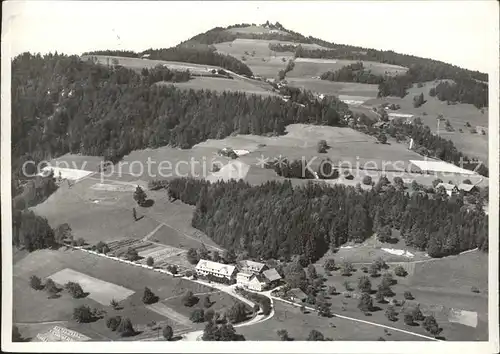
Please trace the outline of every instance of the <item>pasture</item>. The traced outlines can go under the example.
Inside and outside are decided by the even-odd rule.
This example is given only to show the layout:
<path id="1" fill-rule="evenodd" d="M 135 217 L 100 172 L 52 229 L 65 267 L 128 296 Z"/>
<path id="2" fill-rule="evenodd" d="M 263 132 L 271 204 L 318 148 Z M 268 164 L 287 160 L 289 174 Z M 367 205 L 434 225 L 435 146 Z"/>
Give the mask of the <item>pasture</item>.
<path id="1" fill-rule="evenodd" d="M 14 323 L 26 323 L 26 328 L 21 328 L 22 334 L 36 335 L 27 323 L 50 321 L 62 321 L 65 327 L 76 330 L 94 339 L 103 339 L 118 338 L 116 333 L 106 328 L 104 319 L 88 324 L 81 324 L 74 322 L 71 318 L 74 307 L 84 304 L 93 307 L 104 309 L 108 315 L 117 315 L 129 317 L 136 328 L 147 333 L 147 324 L 154 320 L 159 323 L 170 319 L 148 308 L 141 302 L 144 287 L 149 287 L 161 300 L 182 295 L 189 289 L 194 293 L 209 293 L 213 291 L 210 287 L 188 281 L 138 267 L 131 266 L 76 250 L 62 250 L 57 251 L 53 250 L 42 250 L 31 253 L 14 265 L 13 271 L 14 275 L 13 318 Z M 46 291 L 34 291 L 29 285 L 29 279 L 31 275 L 36 275 L 41 278 L 54 277 L 56 282 L 79 281 L 84 289 L 90 293 L 86 298 L 74 299 L 66 292 L 62 290 L 60 298 L 48 299 Z M 114 310 L 104 301 L 111 296 L 120 301 L 122 309 Z M 174 330 L 185 330 L 186 327 L 171 320 Z M 126 298 L 117 291 L 123 288 L 128 290 Z M 99 288 L 103 282 L 107 285 L 103 288 Z M 36 328 L 37 333 L 45 328 Z"/>
<path id="2" fill-rule="evenodd" d="M 196 90 L 208 90 L 220 92 L 243 92 L 247 94 L 251 94 L 267 96 L 277 96 L 278 94 L 272 91 L 270 85 L 268 91 L 261 85 L 255 85 L 248 81 L 237 78 L 233 79 L 202 77 L 196 77 L 186 82 L 177 82 L 179 83 L 164 82 L 156 83 L 159 85 L 172 85 L 178 88 L 187 90 L 191 89 Z"/>
<path id="3" fill-rule="evenodd" d="M 253 326 L 243 326 L 237 328 L 237 332 L 244 335 L 247 341 L 257 340 L 274 341 L 280 340 L 276 332 L 278 329 L 284 329 L 288 331 L 290 337 L 295 341 L 305 341 L 311 330 L 318 330 L 325 336 L 337 341 L 376 341 L 379 337 L 383 337 L 386 341 L 420 341 L 426 339 L 395 331 L 390 331 L 390 335 L 386 335 L 383 328 L 377 327 L 367 324 L 340 318 L 329 318 L 319 317 L 315 312 L 302 313 L 298 307 L 275 300 L 274 305 L 275 313 L 274 317 L 266 321 Z M 362 320 L 373 321 L 370 317 L 363 316 Z"/>
<path id="4" fill-rule="evenodd" d="M 340 69 L 345 66 L 358 62 L 355 60 L 331 59 L 303 58 L 296 58 L 294 69 L 287 74 L 287 78 L 309 78 L 318 77 L 322 74 L 328 71 L 335 71 Z M 370 70 L 373 75 L 396 75 L 403 74 L 409 69 L 404 67 L 400 66 L 376 62 L 366 61 L 362 61 L 364 66 L 365 70 Z"/>
<path id="5" fill-rule="evenodd" d="M 470 157 L 476 157 L 484 161 L 488 162 L 488 131 L 485 136 L 480 133 L 472 134 L 469 128 L 465 127 L 467 122 L 473 127 L 479 126 L 488 127 L 488 110 L 486 107 L 482 112 L 471 104 L 466 104 L 460 103 L 448 105 L 446 101 L 440 101 L 435 97 L 429 97 L 429 90 L 436 86 L 438 82 L 426 82 L 420 88 L 415 85 L 409 90 L 407 95 L 403 98 L 392 97 L 380 98 L 376 98 L 369 100 L 363 104 L 370 108 L 377 106 L 385 102 L 398 104 L 402 107 L 396 112 L 411 114 L 420 117 L 424 124 L 429 126 L 434 133 L 437 129 L 437 119 L 438 115 L 443 115 L 444 120 L 449 120 L 454 130 L 453 132 L 446 132 L 444 128 L 445 125 L 443 121 L 440 126 L 441 136 L 452 141 L 460 151 L 462 151 Z M 423 105 L 417 108 L 413 107 L 413 96 L 423 93 L 426 101 Z M 462 134 L 458 129 L 462 129 Z"/>
<path id="6" fill-rule="evenodd" d="M 147 191 L 147 181 L 155 179 L 173 178 L 191 175 L 201 177 L 208 175 L 212 167 L 212 160 L 224 163 L 227 159 L 216 155 L 215 148 L 204 152 L 200 149 L 184 150 L 169 148 L 159 148 L 161 149 L 136 151 L 125 157 L 123 161 L 104 172 L 81 180 L 70 187 L 64 182 L 58 190 L 45 201 L 32 209 L 38 214 L 47 218 L 51 226 L 55 227 L 63 223 L 69 223 L 73 231 L 74 239 L 82 238 L 90 244 L 95 244 L 100 241 L 107 242 L 130 239 L 139 240 L 147 236 L 152 241 L 179 248 L 199 247 L 202 243 L 210 247 L 216 246 L 207 236 L 192 227 L 190 222 L 194 207 L 178 202 L 170 203 L 165 191 Z M 139 207 L 132 197 L 138 184 L 142 187 L 152 201 L 152 205 L 148 207 Z M 173 255 L 178 265 L 184 266 L 177 253 Z M 132 208 L 136 209 L 138 220 L 133 219 Z M 147 166 L 149 157 L 152 162 L 149 174 Z M 171 168 L 163 171 L 170 162 Z"/>
<path id="7" fill-rule="evenodd" d="M 208 291 L 210 292 L 193 293 L 199 299 L 198 302 L 191 307 L 186 307 L 182 302 L 183 295 L 181 295 L 165 299 L 160 303 L 164 306 L 186 318 L 189 318 L 193 310 L 198 309 L 202 309 L 206 311 L 211 308 L 215 312 L 223 313 L 234 305 L 238 303 L 238 300 L 224 292 L 218 291 Z M 204 308 L 204 299 L 205 295 L 209 297 L 211 304 L 209 308 Z M 247 311 L 251 312 L 250 308 L 246 305 Z M 200 327 L 203 328 L 204 324 Z"/>
<path id="8" fill-rule="evenodd" d="M 284 42 L 253 39 L 236 39 L 235 41 L 229 42 L 218 43 L 214 45 L 219 53 L 230 55 L 242 61 L 249 66 L 255 76 L 261 76 L 267 78 L 273 78 L 277 77 L 279 71 L 286 68 L 288 60 L 293 59 L 294 52 L 274 52 L 269 49 L 269 43 L 284 43 Z"/>
<path id="9" fill-rule="evenodd" d="M 487 278 L 487 254 L 477 251 L 473 251 L 465 254 L 438 259 L 423 260 L 414 262 L 390 263 L 387 272 L 391 273 L 397 264 L 404 264 L 409 273 L 405 278 L 392 276 L 397 282 L 391 287 L 398 301 L 403 300 L 403 291 L 410 291 L 415 299 L 407 302 L 403 307 L 395 307 L 396 311 L 400 312 L 412 304 L 420 304 L 423 313 L 427 315 L 432 313 L 443 330 L 442 335 L 446 340 L 487 340 L 487 329 L 488 300 L 485 285 Z M 388 321 L 384 314 L 387 304 L 373 303 L 381 309 L 375 311 L 368 317 L 364 316 L 357 307 L 359 296 L 357 286 L 358 278 L 363 275 L 368 275 L 361 271 L 361 264 L 355 264 L 356 271 L 350 276 L 342 276 L 339 271 L 333 271 L 331 276 L 327 276 L 326 286 L 335 286 L 339 293 L 345 292 L 345 280 L 350 283 L 352 295 L 348 298 L 341 294 L 332 296 L 332 311 L 349 316 L 420 333 L 426 334 L 421 325 L 413 326 L 406 326 L 400 314 L 398 321 L 394 322 Z M 373 289 L 377 289 L 381 277 L 370 279 Z M 341 249 L 338 254 L 332 255 L 338 264 L 342 263 Z M 477 286 L 481 292 L 477 294 L 471 291 L 471 286 Z M 322 263 L 318 262 L 317 267 L 318 273 L 323 273 Z M 383 257 L 387 262 L 392 257 Z M 349 257 L 354 262 L 359 259 Z M 367 257 L 365 262 L 371 258 Z"/>
<path id="10" fill-rule="evenodd" d="M 101 185 L 121 186 L 121 184 L 110 182 L 101 183 L 99 179 L 88 178 L 70 186 L 64 183 L 44 202 L 32 208 L 35 213 L 48 219 L 50 225 L 54 228 L 63 223 L 67 223 L 71 226 L 75 240 L 81 237 L 90 244 L 94 244 L 100 241 L 110 241 L 123 238 L 142 238 L 158 226 L 158 222 L 145 218 L 134 221 L 131 208 L 136 206 L 131 188 L 127 191 L 116 188 L 103 189 Z"/>
<path id="11" fill-rule="evenodd" d="M 293 124 L 286 127 L 287 135 L 272 137 L 249 135 L 238 135 L 219 140 L 208 140 L 195 146 L 195 148 L 221 148 L 227 146 L 237 149 L 247 149 L 249 153 L 238 159 L 250 165 L 255 165 L 262 155 L 271 159 L 280 155 L 290 160 L 303 158 L 308 161 L 313 160 L 311 166 L 317 167 L 321 159 L 330 158 L 336 166 L 340 165 L 354 168 L 358 165 L 363 168 L 392 170 L 400 164 L 403 168 L 409 165 L 409 160 L 420 158 L 415 152 L 408 150 L 403 144 L 378 144 L 375 138 L 349 128 Z M 317 153 L 317 142 L 324 139 L 331 148 L 321 155 Z M 397 160 L 399 164 L 395 165 Z"/>
<path id="12" fill-rule="evenodd" d="M 83 55 L 81 60 L 89 60 L 91 56 L 96 59 L 97 63 L 104 65 L 120 65 L 126 68 L 138 71 L 142 70 L 144 68 L 153 68 L 158 65 L 166 65 L 169 69 L 182 71 L 189 70 L 194 74 L 207 74 L 214 69 L 216 70 L 220 68 L 214 66 L 170 61 L 154 60 L 135 58 L 114 56 L 96 55 Z"/>
<path id="13" fill-rule="evenodd" d="M 69 268 L 66 268 L 53 274 L 48 277 L 58 284 L 62 286 L 69 282 L 78 282 L 82 287 L 83 291 L 89 293 L 88 297 L 106 306 L 108 305 L 113 298 L 117 301 L 121 301 L 132 295 L 134 291 L 112 283 L 106 282 L 101 280 L 73 270 Z"/>
<path id="14" fill-rule="evenodd" d="M 310 78 L 287 78 L 289 86 L 296 87 L 314 92 L 320 94 L 338 96 L 348 96 L 343 98 L 347 100 L 349 96 L 359 97 L 363 97 L 364 101 L 366 101 L 377 97 L 378 89 L 378 85 L 354 83 L 342 82 L 336 82 Z"/>

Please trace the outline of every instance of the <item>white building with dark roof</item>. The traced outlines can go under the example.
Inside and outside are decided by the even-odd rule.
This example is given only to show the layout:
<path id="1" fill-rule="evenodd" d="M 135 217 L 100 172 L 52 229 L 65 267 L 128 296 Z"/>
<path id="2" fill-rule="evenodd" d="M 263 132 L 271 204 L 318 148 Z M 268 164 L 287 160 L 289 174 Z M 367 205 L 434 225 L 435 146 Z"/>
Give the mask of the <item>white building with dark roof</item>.
<path id="1" fill-rule="evenodd" d="M 199 276 L 207 276 L 211 275 L 220 278 L 224 278 L 228 280 L 232 280 L 235 278 L 237 269 L 235 265 L 229 265 L 202 259 L 198 263 L 196 266 L 196 271 Z"/>
<path id="2" fill-rule="evenodd" d="M 239 266 L 240 270 L 236 276 L 236 281 L 239 286 L 253 290 L 258 291 L 262 291 L 275 285 L 281 278 L 278 272 L 274 268 L 270 270 L 266 264 L 249 260 L 239 262 Z"/>

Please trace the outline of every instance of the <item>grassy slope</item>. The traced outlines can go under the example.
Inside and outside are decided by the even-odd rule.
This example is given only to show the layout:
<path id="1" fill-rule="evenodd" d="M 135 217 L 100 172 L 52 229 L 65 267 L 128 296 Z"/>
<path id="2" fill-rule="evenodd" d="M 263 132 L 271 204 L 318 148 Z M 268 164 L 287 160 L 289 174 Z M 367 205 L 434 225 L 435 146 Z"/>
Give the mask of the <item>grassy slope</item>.
<path id="1" fill-rule="evenodd" d="M 427 82 L 422 88 L 418 88 L 416 85 L 408 91 L 408 95 L 403 98 L 388 97 L 383 99 L 375 99 L 367 101 L 364 105 L 371 107 L 376 106 L 383 102 L 398 103 L 402 108 L 397 113 L 407 113 L 414 114 L 420 117 L 424 123 L 430 127 L 432 131 L 436 131 L 437 127 L 436 119 L 439 114 L 443 115 L 444 119 L 449 119 L 456 132 L 449 133 L 444 131 L 444 121 L 441 126 L 442 137 L 453 141 L 457 148 L 472 157 L 478 157 L 484 161 L 488 161 L 488 134 L 484 135 L 478 134 L 471 134 L 464 124 L 468 121 L 473 127 L 480 126 L 488 127 L 488 108 L 484 109 L 484 114 L 478 109 L 470 104 L 463 104 L 449 105 L 444 101 L 440 101 L 434 97 L 430 97 L 428 93 L 431 87 L 437 84 L 433 82 Z M 423 92 L 426 103 L 420 107 L 416 108 L 413 107 L 413 97 L 419 94 Z M 461 127 L 463 133 L 458 132 Z"/>
<path id="2" fill-rule="evenodd" d="M 395 298 L 403 301 L 403 292 L 409 290 L 415 296 L 415 301 L 421 304 L 423 310 L 433 306 L 445 306 L 445 311 L 433 311 L 439 324 L 443 329 L 443 336 L 449 340 L 487 340 L 487 316 L 488 312 L 487 297 L 487 255 L 478 251 L 461 255 L 449 257 L 439 260 L 432 260 L 427 263 L 417 263 L 414 267 L 414 274 L 405 278 L 395 277 L 398 283 L 392 286 L 392 290 L 396 293 Z M 337 295 L 332 298 L 332 311 L 362 319 L 367 319 L 357 308 L 358 300 Z M 474 328 L 459 324 L 448 322 L 447 308 L 455 308 L 478 312 L 478 327 Z M 352 287 L 356 288 L 359 276 L 365 275 L 358 264 L 357 269 L 350 278 L 341 276 L 339 271 L 334 271 L 327 281 L 326 286 L 334 285 L 338 291 L 345 291 L 344 282 L 349 281 Z M 404 324 L 401 317 L 395 324 L 388 321 L 384 314 L 387 304 L 375 304 L 383 310 L 374 312 L 367 320 L 408 330 L 412 328 Z M 381 278 L 370 278 L 374 290 L 379 283 Z M 471 292 L 471 286 L 477 286 L 482 293 L 476 294 Z M 420 326 L 412 327 L 417 333 L 426 334 Z M 342 260 L 342 255 L 334 255 L 333 257 L 339 264 Z M 318 272 L 322 273 L 322 264 L 318 264 Z M 346 304 L 346 311 L 342 311 L 342 301 Z M 397 307 L 398 312 L 402 309 Z"/>

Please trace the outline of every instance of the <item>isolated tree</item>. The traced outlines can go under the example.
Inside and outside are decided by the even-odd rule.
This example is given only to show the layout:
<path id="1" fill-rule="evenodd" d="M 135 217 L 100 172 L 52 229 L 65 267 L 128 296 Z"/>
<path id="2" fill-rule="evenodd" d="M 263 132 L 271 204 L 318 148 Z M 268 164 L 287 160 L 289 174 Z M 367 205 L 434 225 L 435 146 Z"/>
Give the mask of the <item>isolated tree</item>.
<path id="1" fill-rule="evenodd" d="M 406 270 L 400 265 L 399 265 L 395 267 L 394 272 L 395 275 L 401 277 L 405 277 L 407 274 Z"/>
<path id="2" fill-rule="evenodd" d="M 121 320 L 121 316 L 113 316 L 106 319 L 106 326 L 113 331 L 116 331 L 120 324 Z"/>
<path id="3" fill-rule="evenodd" d="M 280 329 L 276 331 L 276 332 L 281 341 L 288 341 L 290 340 L 289 335 L 287 330 L 283 329 Z"/>
<path id="4" fill-rule="evenodd" d="M 408 325 L 413 325 L 414 323 L 414 319 L 412 314 L 410 313 L 405 313 L 404 316 L 404 323 Z"/>
<path id="5" fill-rule="evenodd" d="M 94 319 L 92 311 L 89 306 L 82 305 L 73 309 L 73 319 L 79 323 L 87 323 L 93 321 Z"/>
<path id="6" fill-rule="evenodd" d="M 370 293 L 371 291 L 371 282 L 367 276 L 361 276 L 358 281 L 358 290 L 362 292 L 363 293 Z"/>
<path id="7" fill-rule="evenodd" d="M 375 301 L 379 303 L 384 303 L 386 302 L 385 298 L 384 293 L 381 289 L 380 285 L 375 295 Z"/>
<path id="8" fill-rule="evenodd" d="M 379 284 L 383 286 L 383 288 L 390 288 L 390 286 L 392 286 L 394 281 L 392 275 L 389 273 L 384 273 L 382 276 L 381 284 Z"/>
<path id="9" fill-rule="evenodd" d="M 307 341 L 324 341 L 324 335 L 320 332 L 316 330 L 311 330 L 307 338 Z"/>
<path id="10" fill-rule="evenodd" d="M 215 316 L 215 313 L 213 309 L 209 309 L 204 312 L 204 321 L 208 322 L 213 320 Z"/>
<path id="11" fill-rule="evenodd" d="M 426 316 L 422 324 L 423 328 L 428 332 L 434 336 L 438 335 L 441 331 L 441 329 L 438 324 L 434 316 L 430 315 Z"/>
<path id="12" fill-rule="evenodd" d="M 420 107 L 425 102 L 423 93 L 422 93 L 419 95 L 414 96 L 413 101 L 413 106 L 416 108 Z"/>
<path id="13" fill-rule="evenodd" d="M 119 307 L 119 302 L 114 299 L 113 298 L 110 302 L 110 306 L 114 309 L 117 310 Z"/>
<path id="14" fill-rule="evenodd" d="M 128 337 L 133 335 L 136 333 L 131 321 L 129 318 L 123 318 L 120 322 L 119 326 L 118 326 L 117 330 L 123 338 L 124 337 Z"/>
<path id="15" fill-rule="evenodd" d="M 70 293 L 73 298 L 81 298 L 85 296 L 85 293 L 79 283 L 75 282 L 69 282 L 64 285 L 65 289 Z"/>
<path id="16" fill-rule="evenodd" d="M 101 241 L 99 241 L 96 245 L 96 251 L 100 253 L 106 254 L 106 253 L 110 252 L 110 248 L 109 247 L 105 242 Z"/>
<path id="17" fill-rule="evenodd" d="M 158 297 L 147 287 L 145 287 L 142 299 L 143 303 L 147 304 L 151 304 L 157 301 L 158 299 Z"/>
<path id="18" fill-rule="evenodd" d="M 396 321 L 397 319 L 397 313 L 394 308 L 393 306 L 388 306 L 385 312 L 385 316 L 391 321 Z"/>
<path id="19" fill-rule="evenodd" d="M 242 303 L 235 303 L 227 312 L 226 310 L 226 315 L 228 319 L 231 323 L 236 323 L 241 322 L 245 320 L 247 316 L 246 309 L 245 305 Z"/>
<path id="20" fill-rule="evenodd" d="M 326 259 L 323 266 L 325 270 L 332 271 L 336 270 L 335 269 L 335 260 L 333 258 L 329 258 L 327 259 Z"/>
<path id="21" fill-rule="evenodd" d="M 133 217 L 134 221 L 137 221 L 137 213 L 135 207 L 132 209 Z"/>
<path id="22" fill-rule="evenodd" d="M 326 153 L 327 149 L 328 149 L 328 145 L 326 141 L 327 140 L 319 140 L 317 144 L 317 152 L 320 153 Z"/>
<path id="23" fill-rule="evenodd" d="M 413 300 L 414 298 L 411 292 L 409 291 L 404 291 L 404 294 L 403 295 L 406 300 Z"/>
<path id="24" fill-rule="evenodd" d="M 201 247 L 197 250 L 199 260 L 200 259 L 210 259 L 210 254 L 205 245 L 202 243 Z"/>
<path id="25" fill-rule="evenodd" d="M 344 261 L 342 265 L 342 276 L 350 276 L 352 273 L 354 269 L 351 262 L 348 261 Z"/>
<path id="26" fill-rule="evenodd" d="M 384 133 L 380 133 L 377 138 L 380 143 L 382 144 L 386 144 L 387 142 L 387 137 Z"/>
<path id="27" fill-rule="evenodd" d="M 140 258 L 138 254 L 137 250 L 131 247 L 130 246 L 127 250 L 126 254 L 125 256 L 127 260 L 132 261 L 136 261 Z"/>
<path id="28" fill-rule="evenodd" d="M 417 321 L 423 321 L 425 318 L 420 309 L 420 305 L 419 304 L 409 310 L 410 311 L 412 315 L 414 320 Z"/>
<path id="29" fill-rule="evenodd" d="M 54 294 L 59 292 L 60 290 L 55 283 L 51 278 L 48 278 L 45 283 L 44 288 L 48 293 Z"/>
<path id="30" fill-rule="evenodd" d="M 190 316 L 190 320 L 195 323 L 200 323 L 204 321 L 205 319 L 204 309 L 196 309 L 194 310 L 193 310 Z"/>
<path id="31" fill-rule="evenodd" d="M 182 299 L 183 304 L 187 307 L 191 307 L 198 302 L 198 298 L 197 297 L 193 295 L 192 291 L 190 291 L 188 290 L 185 294 Z"/>
<path id="32" fill-rule="evenodd" d="M 30 285 L 33 289 L 38 290 L 42 290 L 44 287 L 41 280 L 38 276 L 34 275 L 33 274 L 30 278 Z"/>
<path id="33" fill-rule="evenodd" d="M 358 304 L 358 308 L 363 312 L 370 312 L 373 307 L 373 302 L 372 298 L 369 294 L 365 293 L 363 293 L 360 298 Z"/>
<path id="34" fill-rule="evenodd" d="M 145 203 L 147 199 L 147 196 L 143 189 L 139 186 L 137 186 L 133 196 L 135 201 L 136 201 L 139 206 L 143 206 Z"/>
<path id="35" fill-rule="evenodd" d="M 148 256 L 146 260 L 146 264 L 151 267 L 154 265 L 154 261 L 153 257 L 149 256 Z"/>
<path id="36" fill-rule="evenodd" d="M 203 306 L 206 308 L 208 308 L 212 306 L 212 303 L 210 299 L 209 295 L 206 295 L 203 300 Z"/>
<path id="37" fill-rule="evenodd" d="M 364 176 L 362 180 L 363 184 L 367 185 L 371 185 L 372 183 L 372 178 L 369 176 Z"/>
<path id="38" fill-rule="evenodd" d="M 326 301 L 323 296 L 318 296 L 316 299 L 316 310 L 318 311 L 318 315 L 324 317 L 331 317 L 331 304 Z"/>
<path id="39" fill-rule="evenodd" d="M 170 341 L 173 337 L 173 330 L 171 326 L 167 325 L 163 328 L 162 332 L 164 340 Z"/>
<path id="40" fill-rule="evenodd" d="M 193 265 L 198 263 L 200 259 L 199 259 L 197 250 L 194 248 L 190 248 L 186 254 L 187 259 L 190 264 L 194 264 Z"/>
<path id="41" fill-rule="evenodd" d="M 175 265 L 168 265 L 167 267 L 167 271 L 168 271 L 174 275 L 178 273 L 178 267 Z"/>
<path id="42" fill-rule="evenodd" d="M 331 295 L 335 295 L 337 292 L 336 287 L 334 286 L 328 286 L 328 294 Z"/>

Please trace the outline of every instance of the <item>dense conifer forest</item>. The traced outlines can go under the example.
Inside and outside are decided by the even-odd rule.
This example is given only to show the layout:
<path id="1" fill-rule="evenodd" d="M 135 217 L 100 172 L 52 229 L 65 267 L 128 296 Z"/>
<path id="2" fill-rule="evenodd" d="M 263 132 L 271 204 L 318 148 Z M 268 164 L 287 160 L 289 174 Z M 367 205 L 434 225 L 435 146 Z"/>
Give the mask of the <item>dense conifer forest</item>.
<path id="1" fill-rule="evenodd" d="M 477 247 L 486 251 L 488 245 L 487 217 L 480 208 L 471 210 L 464 207 L 461 195 L 449 198 L 444 194 L 431 198 L 426 194 L 414 193 L 410 196 L 398 182 L 392 185 L 385 179 L 369 191 L 341 185 L 326 186 L 311 182 L 303 186 L 294 188 L 289 181 L 267 183 L 253 187 L 243 181 L 219 182 L 212 184 L 206 181 L 180 177 L 170 182 L 168 188 L 169 197 L 197 206 L 192 221 L 193 226 L 203 231 L 217 243 L 228 249 L 248 252 L 250 256 L 258 259 L 279 258 L 288 259 L 295 255 L 302 255 L 308 263 L 316 261 L 331 247 L 337 247 L 348 241 L 361 242 L 386 226 L 398 229 L 408 245 L 427 252 L 433 257 L 446 256 Z"/>
<path id="2" fill-rule="evenodd" d="M 188 148 L 207 139 L 221 139 L 235 132 L 243 134 L 283 134 L 286 125 L 294 123 L 305 123 L 331 125 L 341 125 L 340 118 L 349 112 L 347 105 L 335 98 L 320 101 L 313 99 L 305 107 L 289 102 L 285 102 L 279 97 L 265 97 L 226 92 L 219 94 L 209 91 L 183 91 L 170 86 L 150 85 L 172 73 L 160 68 L 137 73 L 119 66 L 110 68 L 83 61 L 74 56 L 50 55 L 43 57 L 39 55 L 24 54 L 15 58 L 13 62 L 12 95 L 12 121 L 13 171 L 18 171 L 23 161 L 30 159 L 38 161 L 67 153 L 78 153 L 90 155 L 103 155 L 108 158 L 123 156 L 136 149 L 169 145 Z"/>

